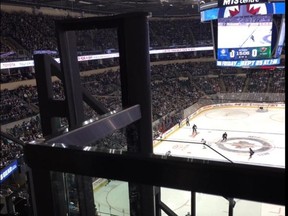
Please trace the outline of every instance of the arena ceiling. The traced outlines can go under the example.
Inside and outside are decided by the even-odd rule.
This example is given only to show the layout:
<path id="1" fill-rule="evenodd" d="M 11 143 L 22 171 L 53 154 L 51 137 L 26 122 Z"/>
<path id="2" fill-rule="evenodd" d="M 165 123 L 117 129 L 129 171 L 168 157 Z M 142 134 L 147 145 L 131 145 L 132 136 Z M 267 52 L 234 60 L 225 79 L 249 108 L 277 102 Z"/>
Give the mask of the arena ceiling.
<path id="1" fill-rule="evenodd" d="M 73 10 L 73 11 L 97 14 L 104 15 L 112 15 L 122 13 L 143 11 L 147 12 L 151 12 L 152 16 L 188 16 L 199 15 L 198 7 L 200 3 L 200 0 L 1 0 L 1 2 L 6 2 L 14 4 L 22 5 L 26 5 L 38 7 L 51 7 L 61 9 Z"/>

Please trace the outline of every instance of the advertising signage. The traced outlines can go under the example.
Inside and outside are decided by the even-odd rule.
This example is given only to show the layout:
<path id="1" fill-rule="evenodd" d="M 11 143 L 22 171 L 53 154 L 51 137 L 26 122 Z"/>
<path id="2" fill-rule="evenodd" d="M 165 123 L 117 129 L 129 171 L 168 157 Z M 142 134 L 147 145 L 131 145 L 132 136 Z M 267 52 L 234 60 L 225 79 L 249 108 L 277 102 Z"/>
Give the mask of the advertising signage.
<path id="1" fill-rule="evenodd" d="M 267 0 L 218 0 L 218 7 L 236 6 L 237 5 L 252 4 L 262 3 L 266 3 L 269 1 Z"/>
<path id="2" fill-rule="evenodd" d="M 1 183 L 10 176 L 13 172 L 17 170 L 18 164 L 17 160 L 14 160 L 14 161 L 0 171 L 0 183 Z"/>

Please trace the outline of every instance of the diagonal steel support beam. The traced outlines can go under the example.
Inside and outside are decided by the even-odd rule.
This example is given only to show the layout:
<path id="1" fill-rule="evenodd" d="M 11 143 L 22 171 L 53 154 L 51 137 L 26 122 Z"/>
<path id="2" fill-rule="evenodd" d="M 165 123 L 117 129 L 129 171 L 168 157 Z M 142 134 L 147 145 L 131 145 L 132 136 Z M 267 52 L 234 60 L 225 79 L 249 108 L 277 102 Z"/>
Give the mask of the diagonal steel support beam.
<path id="1" fill-rule="evenodd" d="M 122 128 L 140 119 L 141 117 L 140 109 L 139 105 L 135 105 L 124 110 L 89 124 L 79 128 L 75 129 L 69 133 L 60 135 L 47 141 L 48 144 L 52 144 L 57 143 L 57 144 L 74 145 L 77 143 L 77 145 L 86 146 L 102 138 L 103 138 L 117 130 Z"/>

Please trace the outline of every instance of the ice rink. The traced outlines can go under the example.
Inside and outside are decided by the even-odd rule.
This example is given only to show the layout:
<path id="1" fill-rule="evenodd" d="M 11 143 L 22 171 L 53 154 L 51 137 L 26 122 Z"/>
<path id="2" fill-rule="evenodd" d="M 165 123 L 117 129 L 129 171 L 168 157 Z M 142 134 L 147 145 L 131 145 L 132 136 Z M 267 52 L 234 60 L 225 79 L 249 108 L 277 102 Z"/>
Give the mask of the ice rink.
<path id="1" fill-rule="evenodd" d="M 247 163 L 262 166 L 275 166 L 285 168 L 285 108 L 268 108 L 268 112 L 258 112 L 256 108 L 238 107 L 230 107 L 226 108 L 214 108 L 199 114 L 194 118 L 190 120 L 190 126 L 186 126 L 185 122 L 167 137 L 165 141 L 162 141 L 154 147 L 154 154 L 166 154 L 169 150 L 173 156 L 200 158 L 238 163 Z M 94 192 L 96 206 L 100 215 L 129 215 L 129 209 L 128 186 L 126 182 L 113 181 Z M 236 204 L 233 212 L 235 216 L 284 216 L 286 207 L 243 200 L 235 198 Z M 197 193 L 196 196 L 196 216 L 228 216 L 228 202 L 224 197 Z M 178 216 L 185 216 L 190 210 L 191 195 L 190 192 L 166 188 L 161 188 L 162 201 L 174 211 Z M 227 132 L 229 138 L 224 143 L 222 140 L 222 133 Z M 197 135 L 192 135 L 192 125 L 197 124 Z M 250 159 L 249 154 L 249 148 L 253 149 L 254 154 Z M 207 145 L 205 148 L 200 139 L 205 139 Z M 163 216 L 167 215 L 163 212 Z"/>
<path id="2" fill-rule="evenodd" d="M 259 28 L 259 26 L 252 25 L 254 26 L 245 25 L 241 26 L 242 25 L 233 26 L 229 25 L 231 26 L 219 26 L 218 29 L 218 33 L 219 33 L 218 37 L 223 39 L 219 41 L 218 47 L 221 48 L 240 48 L 255 47 L 270 46 L 271 42 L 271 26 L 267 25 L 261 26 L 261 28 Z M 251 37 L 253 35 L 254 39 L 252 41 Z"/>
<path id="3" fill-rule="evenodd" d="M 267 166 L 285 167 L 285 110 L 278 108 L 268 108 L 268 112 L 259 112 L 254 108 L 243 108 L 214 108 L 208 111 L 203 112 L 196 116 L 196 118 L 190 120 L 190 126 L 183 125 L 169 136 L 166 141 L 163 141 L 153 149 L 155 154 L 164 154 L 169 150 L 173 156 L 204 158 L 215 160 L 230 161 L 237 163 L 246 163 Z M 192 124 L 197 124 L 197 136 L 192 135 Z M 228 140 L 222 143 L 222 135 L 225 131 L 228 135 Z M 201 143 L 201 139 L 205 140 L 208 146 L 204 147 L 196 143 Z M 253 149 L 255 153 L 249 160 L 249 148 Z"/>

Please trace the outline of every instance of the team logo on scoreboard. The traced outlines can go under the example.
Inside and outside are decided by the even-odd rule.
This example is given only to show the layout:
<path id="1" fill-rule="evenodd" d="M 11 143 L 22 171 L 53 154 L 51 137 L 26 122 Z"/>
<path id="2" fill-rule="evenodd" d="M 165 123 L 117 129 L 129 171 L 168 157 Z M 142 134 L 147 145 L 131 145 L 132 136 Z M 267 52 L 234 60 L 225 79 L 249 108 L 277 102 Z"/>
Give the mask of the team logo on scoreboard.
<path id="1" fill-rule="evenodd" d="M 267 47 L 263 47 L 259 50 L 262 52 L 266 52 L 267 51 Z"/>
<path id="2" fill-rule="evenodd" d="M 235 17 L 246 16 L 259 15 L 263 15 L 267 14 L 267 7 L 265 3 L 261 3 L 259 4 L 250 4 L 242 5 L 228 6 L 224 8 L 220 8 L 219 14 L 222 14 L 223 12 L 223 18 Z M 222 9 L 222 13 L 221 11 Z M 224 9 L 224 13 L 223 11 Z"/>
<path id="3" fill-rule="evenodd" d="M 266 47 L 262 47 L 261 50 L 261 52 L 264 52 L 268 49 Z"/>
<path id="4" fill-rule="evenodd" d="M 219 58 L 224 59 L 228 59 L 226 60 L 230 59 L 229 54 L 229 49 L 223 48 L 219 49 L 217 51 L 217 56 L 219 56 Z"/>

